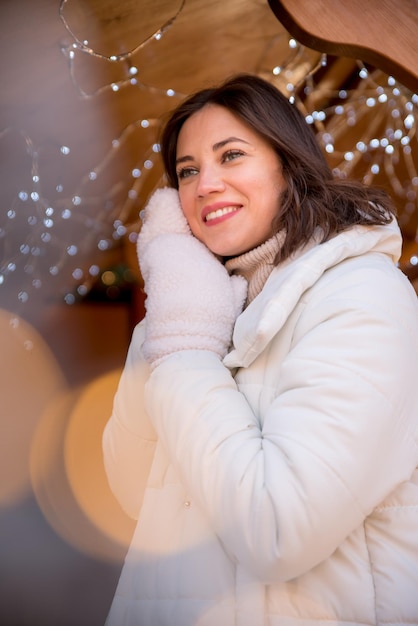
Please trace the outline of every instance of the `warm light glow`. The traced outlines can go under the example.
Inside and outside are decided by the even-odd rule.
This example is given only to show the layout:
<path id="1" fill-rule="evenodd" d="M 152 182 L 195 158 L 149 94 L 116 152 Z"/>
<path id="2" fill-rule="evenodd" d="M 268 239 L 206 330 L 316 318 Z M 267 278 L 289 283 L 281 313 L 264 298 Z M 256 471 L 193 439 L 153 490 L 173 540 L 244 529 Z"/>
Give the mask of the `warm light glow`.
<path id="1" fill-rule="evenodd" d="M 72 409 L 65 435 L 64 450 L 66 473 L 74 496 L 81 509 L 92 523 L 103 533 L 126 548 L 130 540 L 134 527 L 134 522 L 123 513 L 110 491 L 103 464 L 102 439 L 103 429 L 111 414 L 114 395 L 122 372 L 117 370 L 104 375 L 84 388 Z"/>
<path id="2" fill-rule="evenodd" d="M 32 441 L 30 457 L 30 466 L 32 487 L 39 506 L 46 520 L 63 539 L 83 552 L 102 559 L 119 561 L 124 556 L 134 528 L 134 522 L 124 514 L 110 491 L 104 471 L 102 456 L 102 433 L 104 425 L 111 413 L 113 397 L 121 371 L 116 371 L 105 375 L 84 388 L 64 391 L 56 395 L 46 406 Z"/>
<path id="3" fill-rule="evenodd" d="M 17 316 L 0 309 L 0 333 L 1 339 L 0 362 L 1 399 L 0 418 L 0 507 L 11 506 L 28 495 L 31 489 L 28 459 L 33 437 L 46 405 L 65 388 L 65 381 L 57 362 L 47 345 L 36 331 L 27 323 Z"/>

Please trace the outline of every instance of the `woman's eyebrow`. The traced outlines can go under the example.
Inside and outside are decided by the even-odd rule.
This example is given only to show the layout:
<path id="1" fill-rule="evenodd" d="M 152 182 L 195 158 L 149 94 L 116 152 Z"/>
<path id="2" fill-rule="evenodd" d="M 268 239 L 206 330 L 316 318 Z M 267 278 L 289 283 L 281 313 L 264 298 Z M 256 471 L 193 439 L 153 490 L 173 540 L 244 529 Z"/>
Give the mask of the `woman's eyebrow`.
<path id="1" fill-rule="evenodd" d="M 181 163 L 194 160 L 192 156 L 190 155 L 185 155 L 176 159 L 175 164 L 177 165 Z"/>
<path id="2" fill-rule="evenodd" d="M 248 142 L 240 138 L 233 136 L 232 136 L 214 144 L 213 147 L 213 151 L 215 151 L 223 147 L 229 143 L 234 142 L 240 142 L 244 143 L 248 145 Z"/>
<path id="3" fill-rule="evenodd" d="M 222 148 L 229 143 L 234 142 L 239 142 L 244 143 L 248 145 L 248 142 L 235 136 L 232 136 L 225 139 L 215 143 L 212 148 L 214 152 Z M 194 160 L 193 156 L 189 155 L 185 155 L 176 159 L 176 165 L 185 162 Z"/>

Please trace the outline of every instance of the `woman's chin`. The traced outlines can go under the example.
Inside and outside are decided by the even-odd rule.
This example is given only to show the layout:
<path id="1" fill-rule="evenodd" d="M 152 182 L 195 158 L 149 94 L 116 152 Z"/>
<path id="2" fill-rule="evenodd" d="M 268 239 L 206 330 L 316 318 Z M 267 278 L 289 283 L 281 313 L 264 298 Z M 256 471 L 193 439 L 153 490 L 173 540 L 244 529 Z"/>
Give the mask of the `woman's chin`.
<path id="1" fill-rule="evenodd" d="M 222 258 L 230 258 L 238 256 L 243 253 L 247 251 L 245 247 L 241 247 L 233 244 L 229 245 L 220 245 L 219 244 L 209 245 L 206 244 L 210 251 L 216 256 Z"/>

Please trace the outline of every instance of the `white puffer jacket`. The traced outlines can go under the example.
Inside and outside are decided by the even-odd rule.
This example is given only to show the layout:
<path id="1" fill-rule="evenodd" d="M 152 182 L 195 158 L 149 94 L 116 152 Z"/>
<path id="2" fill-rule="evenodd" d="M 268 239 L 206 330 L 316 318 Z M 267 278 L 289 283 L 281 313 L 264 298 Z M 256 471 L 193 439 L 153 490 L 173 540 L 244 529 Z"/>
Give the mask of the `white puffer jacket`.
<path id="1" fill-rule="evenodd" d="M 143 323 L 136 328 L 110 419 L 104 433 L 105 464 L 112 489 L 127 513 L 139 519 L 107 622 L 108 626 L 404 626 L 418 623 L 418 307 L 415 292 L 395 264 L 402 245 L 397 224 L 385 227 L 356 227 L 274 269 L 261 293 L 236 320 L 233 349 L 222 362 L 209 351 L 183 351 L 170 356 L 150 374 L 141 354 Z"/>

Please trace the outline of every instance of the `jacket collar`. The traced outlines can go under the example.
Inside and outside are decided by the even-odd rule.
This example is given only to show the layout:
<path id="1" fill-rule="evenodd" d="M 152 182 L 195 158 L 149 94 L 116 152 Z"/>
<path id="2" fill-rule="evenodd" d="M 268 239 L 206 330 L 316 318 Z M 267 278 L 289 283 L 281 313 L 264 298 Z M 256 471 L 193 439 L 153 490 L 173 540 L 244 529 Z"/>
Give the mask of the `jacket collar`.
<path id="1" fill-rule="evenodd" d="M 262 291 L 237 318 L 233 336 L 233 348 L 226 356 L 223 362 L 228 368 L 248 367 L 263 350 L 282 327 L 305 291 L 314 285 L 326 270 L 349 258 L 357 257 L 370 252 L 378 252 L 388 255 L 395 264 L 400 258 L 402 243 L 401 232 L 395 219 L 390 224 L 382 226 L 356 226 L 323 243 L 304 248 L 299 254 L 275 268 L 270 275 Z"/>

